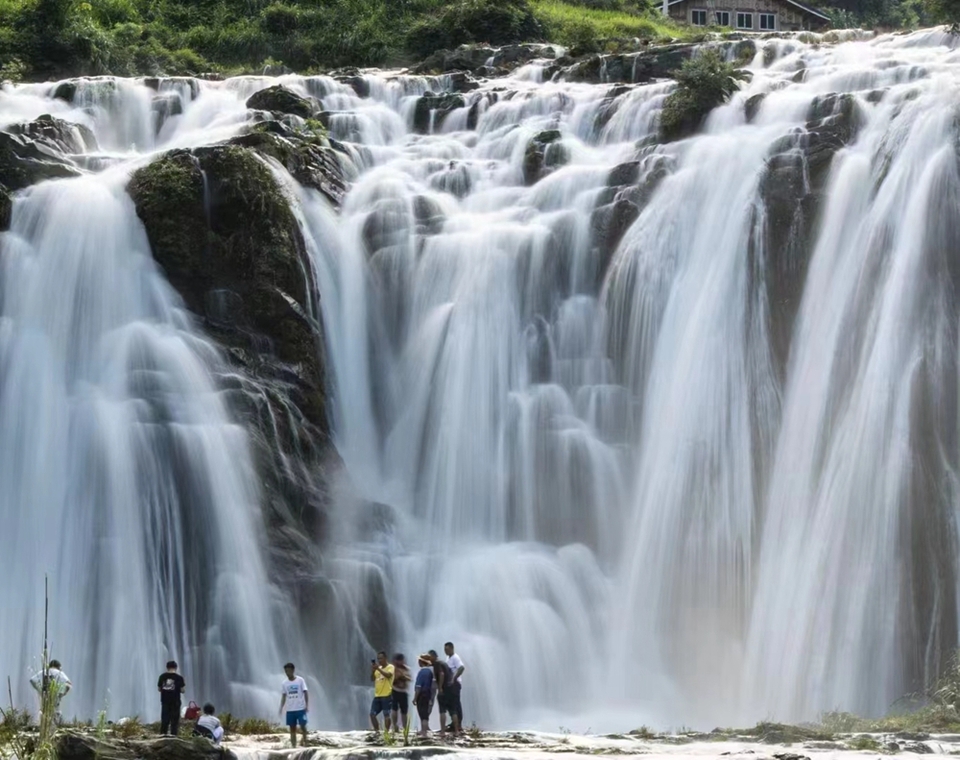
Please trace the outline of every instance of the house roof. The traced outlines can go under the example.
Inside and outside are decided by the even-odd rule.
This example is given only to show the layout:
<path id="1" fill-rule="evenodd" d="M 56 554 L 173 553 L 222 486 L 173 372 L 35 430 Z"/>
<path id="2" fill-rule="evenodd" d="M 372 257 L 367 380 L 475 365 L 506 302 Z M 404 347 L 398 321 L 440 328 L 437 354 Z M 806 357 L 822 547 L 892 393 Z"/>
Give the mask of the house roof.
<path id="1" fill-rule="evenodd" d="M 831 21 L 830 17 L 815 9 L 794 0 L 779 0 L 797 8 L 804 12 L 826 21 Z M 669 0 L 668 7 L 691 1 L 692 0 Z"/>

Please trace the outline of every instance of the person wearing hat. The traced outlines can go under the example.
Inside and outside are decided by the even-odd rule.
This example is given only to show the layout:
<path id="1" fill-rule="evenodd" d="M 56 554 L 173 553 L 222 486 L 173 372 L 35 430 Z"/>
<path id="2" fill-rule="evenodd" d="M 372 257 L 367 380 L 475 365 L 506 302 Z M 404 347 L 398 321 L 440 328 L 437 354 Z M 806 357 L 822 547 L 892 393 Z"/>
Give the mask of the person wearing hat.
<path id="1" fill-rule="evenodd" d="M 429 655 L 421 654 L 418 658 L 418 665 L 420 669 L 417 674 L 413 701 L 420 719 L 420 736 L 427 736 L 429 729 L 429 719 L 433 704 L 433 688 L 434 678 L 432 661 Z"/>

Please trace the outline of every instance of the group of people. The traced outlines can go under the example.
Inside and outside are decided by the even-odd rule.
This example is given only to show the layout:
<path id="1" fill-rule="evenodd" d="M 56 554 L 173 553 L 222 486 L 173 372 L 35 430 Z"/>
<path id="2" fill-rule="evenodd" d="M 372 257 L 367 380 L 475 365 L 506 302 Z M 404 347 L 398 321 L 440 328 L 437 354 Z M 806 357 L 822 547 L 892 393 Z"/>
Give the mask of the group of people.
<path id="1" fill-rule="evenodd" d="M 412 702 L 420 719 L 419 736 L 426 736 L 430 730 L 430 717 L 435 704 L 439 707 L 440 733 L 452 732 L 455 736 L 462 732 L 463 714 L 461 699 L 462 679 L 465 668 L 451 641 L 443 645 L 447 660 L 441 660 L 434 649 L 417 657 L 419 670 L 414 678 L 403 654 L 397 653 L 390 663 L 382 650 L 371 662 L 371 680 L 374 684 L 374 695 L 369 717 L 373 730 L 380 731 L 379 716 L 383 715 L 384 729 L 396 731 L 409 725 L 410 683 L 414 685 Z M 298 726 L 305 744 L 307 738 L 307 716 L 309 708 L 309 693 L 305 680 L 296 674 L 293 662 L 284 665 L 285 677 L 281 689 L 280 711 L 290 732 L 291 745 L 296 748 Z M 179 672 L 177 661 L 170 660 L 157 682 L 161 705 L 160 734 L 178 736 L 186 681 Z M 60 702 L 72 688 L 72 683 L 63 671 L 59 660 L 51 660 L 47 667 L 32 677 L 31 683 L 41 697 L 41 702 L 45 709 L 54 708 L 58 722 Z M 202 709 L 202 714 L 192 715 L 188 709 L 186 717 L 197 722 L 193 733 L 205 736 L 219 747 L 224 731 L 213 704 L 207 702 Z"/>
<path id="2" fill-rule="evenodd" d="M 377 658 L 371 661 L 371 679 L 374 683 L 374 696 L 370 711 L 371 726 L 376 731 L 380 730 L 378 718 L 382 713 L 386 730 L 390 730 L 392 721 L 394 731 L 408 725 L 409 683 L 414 682 L 413 702 L 420 720 L 419 736 L 425 736 L 430 732 L 429 723 L 435 702 L 439 708 L 440 728 L 441 734 L 450 731 L 456 736 L 462 732 L 463 716 L 461 697 L 462 679 L 465 667 L 452 642 L 447 642 L 444 646 L 447 661 L 440 660 L 435 649 L 418 656 L 418 671 L 415 681 L 402 653 L 394 655 L 393 662 L 389 664 L 385 652 L 379 652 Z M 448 713 L 452 722 L 447 724 Z"/>
<path id="3" fill-rule="evenodd" d="M 160 734 L 178 736 L 182 704 L 181 700 L 186 688 L 186 681 L 178 671 L 178 663 L 172 660 L 167 662 L 165 672 L 161 674 L 158 680 L 158 689 L 161 701 L 161 719 Z M 209 739 L 218 747 L 224 735 L 224 730 L 216 714 L 214 705 L 208 702 L 203 707 L 200 716 L 188 714 L 188 719 L 196 719 L 194 733 Z"/>

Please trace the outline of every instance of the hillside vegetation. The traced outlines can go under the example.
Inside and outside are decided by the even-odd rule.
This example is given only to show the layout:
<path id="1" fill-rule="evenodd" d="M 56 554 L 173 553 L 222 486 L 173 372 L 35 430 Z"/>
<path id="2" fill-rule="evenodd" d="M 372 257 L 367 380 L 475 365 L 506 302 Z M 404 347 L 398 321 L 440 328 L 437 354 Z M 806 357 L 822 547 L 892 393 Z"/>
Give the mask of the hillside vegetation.
<path id="1" fill-rule="evenodd" d="M 345 66 L 365 66 L 406 63 L 442 48 L 472 42 L 496 44 L 543 40 L 570 44 L 581 40 L 619 36 L 654 38 L 685 36 L 685 29 L 665 22 L 641 0 L 355 0 L 0 0 L 0 77 L 32 79 L 109 73 L 121 75 L 261 71 L 265 65 L 282 65 L 301 72 Z"/>
<path id="2" fill-rule="evenodd" d="M 0 0 L 0 77 L 8 79 L 45 79 L 76 75 L 115 74 L 122 75 L 193 74 L 206 71 L 229 73 L 259 71 L 272 64 L 303 72 L 346 66 L 396 65 L 410 62 L 435 50 L 472 42 L 496 44 L 540 40 L 556 42 L 585 51 L 598 49 L 605 40 L 636 37 L 653 40 L 692 37 L 696 31 L 665 20 L 647 0 Z M 954 17 L 959 0 L 834 0 L 839 6 L 828 8 L 841 25 L 907 26 Z"/>

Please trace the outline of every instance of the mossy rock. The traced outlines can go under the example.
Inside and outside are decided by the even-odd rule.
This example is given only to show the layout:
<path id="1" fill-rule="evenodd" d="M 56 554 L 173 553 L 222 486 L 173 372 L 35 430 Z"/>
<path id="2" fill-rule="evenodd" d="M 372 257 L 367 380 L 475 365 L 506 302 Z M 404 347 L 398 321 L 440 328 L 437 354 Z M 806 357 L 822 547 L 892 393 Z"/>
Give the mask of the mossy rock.
<path id="1" fill-rule="evenodd" d="M 233 145 L 169 153 L 134 173 L 128 188 L 147 233 L 154 256 L 191 311 L 205 318 L 212 333 L 230 346 L 262 352 L 265 337 L 267 351 L 294 368 L 298 381 L 298 404 L 309 421 L 326 432 L 327 428 L 318 337 L 306 317 L 309 289 L 306 273 L 309 269 L 302 237 L 290 205 L 270 170 L 251 150 Z M 242 340 L 251 333 L 259 337 Z"/>
<path id="2" fill-rule="evenodd" d="M 281 163 L 297 181 L 324 194 L 333 205 L 339 206 L 346 192 L 346 184 L 340 163 L 325 133 L 308 129 L 295 130 L 280 121 L 266 121 L 258 124 L 248 133 L 232 139 L 231 144 L 249 148 L 264 156 L 268 156 Z"/>
<path id="3" fill-rule="evenodd" d="M 249 109 L 266 111 L 274 113 L 295 115 L 305 119 L 312 118 L 318 109 L 307 99 L 302 97 L 283 85 L 276 85 L 254 93 L 247 101 L 246 105 Z"/>

